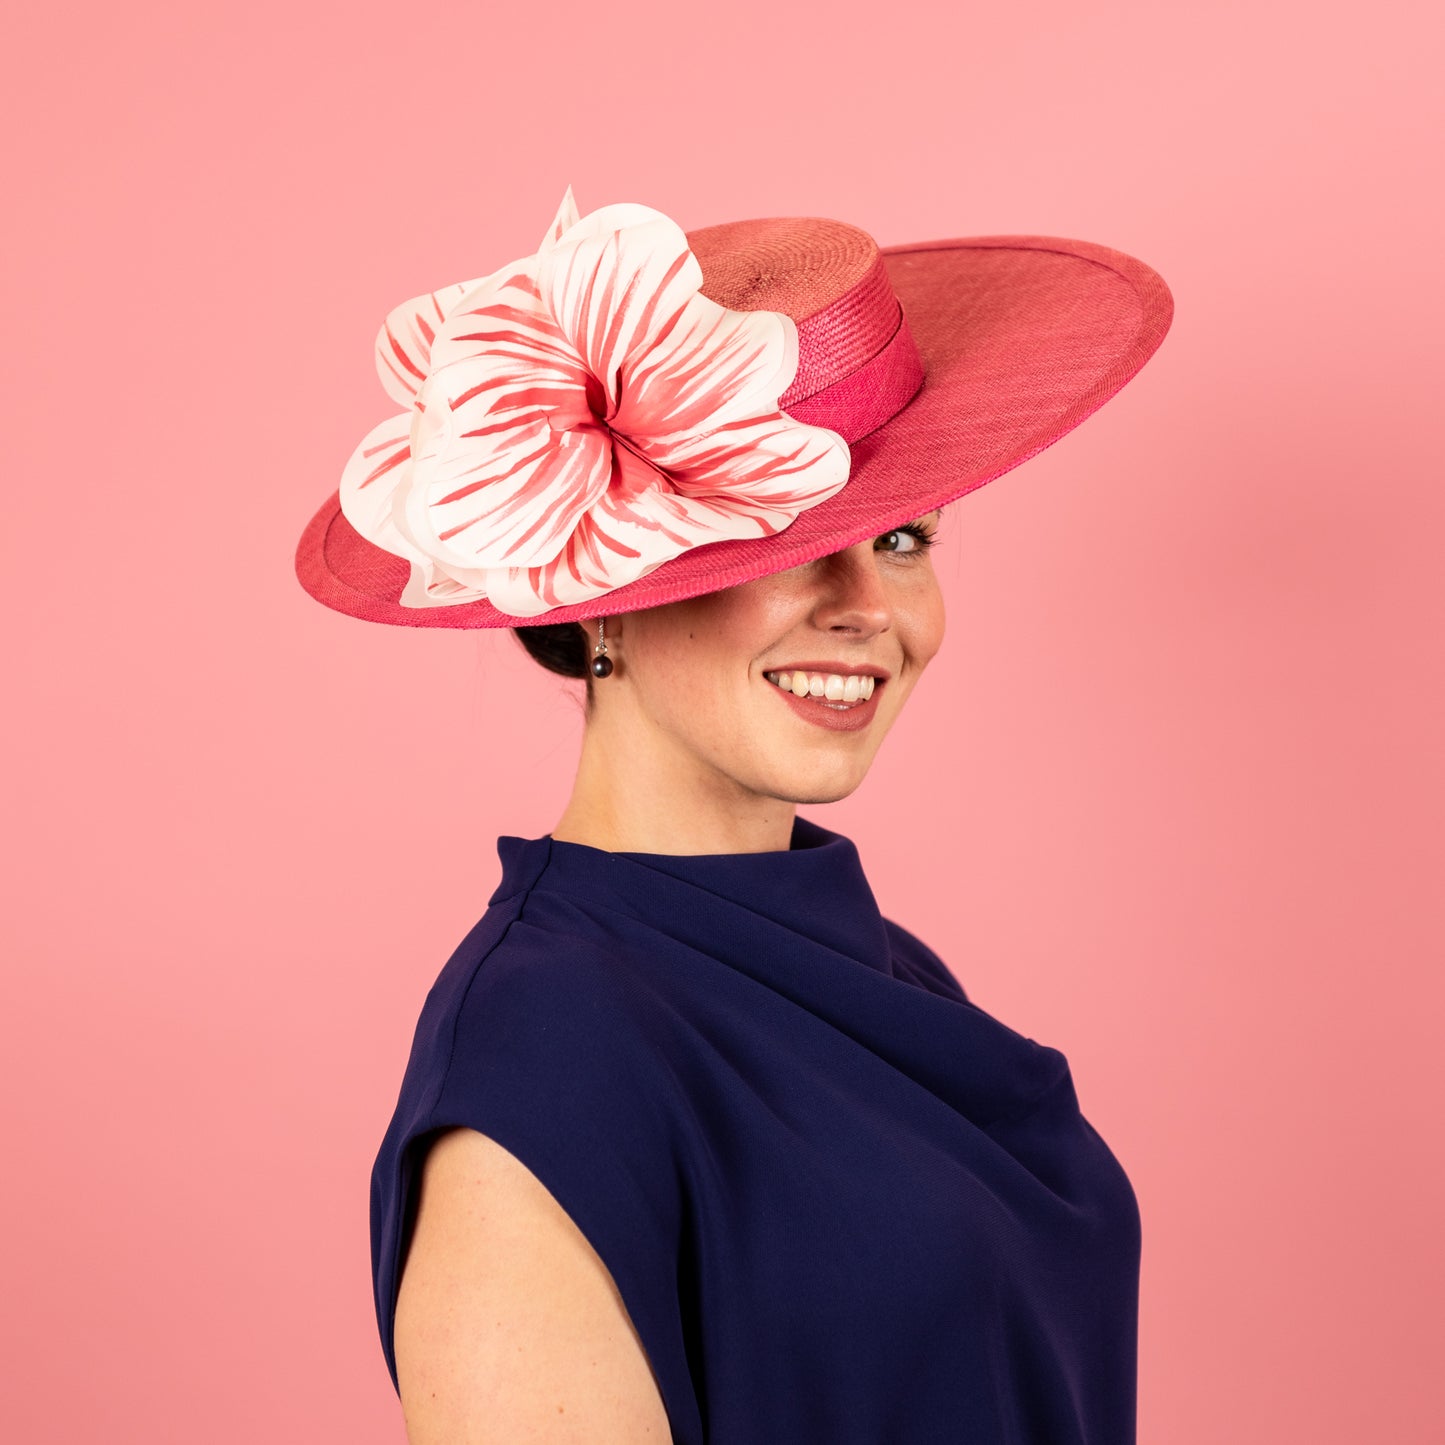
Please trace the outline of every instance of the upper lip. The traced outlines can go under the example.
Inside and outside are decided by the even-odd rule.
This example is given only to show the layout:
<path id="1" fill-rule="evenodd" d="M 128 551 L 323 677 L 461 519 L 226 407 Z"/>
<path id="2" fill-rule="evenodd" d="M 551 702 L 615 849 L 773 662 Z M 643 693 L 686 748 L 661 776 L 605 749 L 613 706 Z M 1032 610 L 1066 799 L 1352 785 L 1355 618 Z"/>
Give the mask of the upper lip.
<path id="1" fill-rule="evenodd" d="M 804 661 L 779 665 L 764 670 L 770 672 L 780 672 L 799 671 L 824 674 L 835 673 L 843 676 L 858 675 L 867 675 L 884 682 L 892 675 L 886 668 L 870 665 L 850 665 L 833 662 L 818 662 Z"/>

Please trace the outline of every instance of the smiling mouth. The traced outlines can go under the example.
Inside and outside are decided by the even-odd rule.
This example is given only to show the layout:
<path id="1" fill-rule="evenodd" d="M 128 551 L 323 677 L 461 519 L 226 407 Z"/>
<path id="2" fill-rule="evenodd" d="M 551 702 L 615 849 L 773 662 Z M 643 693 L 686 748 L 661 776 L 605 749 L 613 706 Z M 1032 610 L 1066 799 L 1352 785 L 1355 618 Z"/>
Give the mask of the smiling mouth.
<path id="1" fill-rule="evenodd" d="M 809 701 L 836 711 L 847 711 L 864 705 L 870 700 L 881 680 L 866 674 L 827 674 L 779 671 L 762 674 L 769 683 L 802 700 Z"/>

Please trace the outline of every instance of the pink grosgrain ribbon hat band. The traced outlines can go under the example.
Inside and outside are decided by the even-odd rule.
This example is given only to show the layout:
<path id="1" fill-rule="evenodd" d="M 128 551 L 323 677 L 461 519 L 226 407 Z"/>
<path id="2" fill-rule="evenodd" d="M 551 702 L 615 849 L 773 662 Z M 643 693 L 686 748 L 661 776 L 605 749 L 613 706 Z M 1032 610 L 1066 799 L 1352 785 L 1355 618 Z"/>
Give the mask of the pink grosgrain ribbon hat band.
<path id="1" fill-rule="evenodd" d="M 377 339 L 377 368 L 388 394 L 409 409 L 374 429 L 352 455 L 339 488 L 307 526 L 295 555 L 298 579 L 318 602 L 361 619 L 406 626 L 507 627 L 588 619 L 673 602 L 799 565 L 917 519 L 1012 469 L 1077 426 L 1131 378 L 1159 345 L 1173 316 L 1169 289 L 1147 265 L 1107 247 L 1043 236 L 982 237 L 881 248 L 863 230 L 835 221 L 805 217 L 729 222 L 687 234 L 649 207 L 617 204 L 579 217 L 569 191 L 539 251 L 483 278 L 422 296 L 393 310 Z"/>
<path id="2" fill-rule="evenodd" d="M 924 367 L 907 321 L 892 288 L 881 255 L 875 251 L 866 272 L 830 305 L 796 323 L 799 356 L 797 376 L 779 401 L 780 408 L 799 421 L 831 429 L 851 443 L 860 440 L 902 410 L 924 382 Z M 832 233 L 842 247 L 864 234 L 826 222 L 813 222 L 808 233 L 815 242 Z M 872 247 L 853 241 L 862 261 Z M 708 240 L 702 240 L 702 255 L 708 255 Z"/>

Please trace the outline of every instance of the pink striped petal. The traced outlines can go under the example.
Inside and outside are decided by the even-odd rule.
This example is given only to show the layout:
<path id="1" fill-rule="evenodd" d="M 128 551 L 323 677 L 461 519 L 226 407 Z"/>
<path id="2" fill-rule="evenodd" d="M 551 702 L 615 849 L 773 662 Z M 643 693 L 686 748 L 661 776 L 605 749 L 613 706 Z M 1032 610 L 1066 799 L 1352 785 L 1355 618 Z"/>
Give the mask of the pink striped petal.
<path id="1" fill-rule="evenodd" d="M 395 308 L 389 313 L 378 334 L 375 346 L 376 366 L 382 385 L 393 401 L 402 406 L 411 405 L 422 382 L 431 368 L 431 355 L 434 338 L 448 317 L 468 294 L 482 284 L 484 278 L 448 286 L 413 299 Z"/>
<path id="2" fill-rule="evenodd" d="M 420 555 L 396 529 L 392 521 L 392 503 L 399 490 L 404 492 L 410 483 L 411 463 L 410 451 L 411 413 L 404 413 L 387 419 L 371 431 L 354 451 L 343 472 L 339 486 L 339 500 L 342 513 L 357 532 L 378 546 L 397 555 L 416 557 Z"/>
<path id="3" fill-rule="evenodd" d="M 425 404 L 414 434 L 415 466 L 407 514 L 412 532 L 449 566 L 468 569 L 541 565 L 558 555 L 578 518 L 607 486 L 612 472 L 612 437 L 590 409 L 598 390 L 540 300 L 528 274 L 517 271 L 471 296 L 437 341 L 433 372 L 418 401 Z"/>
<path id="4" fill-rule="evenodd" d="M 583 603 L 643 577 L 692 546 L 717 540 L 762 537 L 781 531 L 795 518 L 793 510 L 767 507 L 746 499 L 732 500 L 696 499 L 655 487 L 634 487 L 610 490 L 581 519 L 560 556 L 542 567 L 500 570 L 487 576 L 485 586 L 489 599 L 500 611 L 524 619 L 560 606 Z"/>
<path id="5" fill-rule="evenodd" d="M 592 423 L 555 431 L 545 410 L 523 395 L 509 407 L 511 374 L 497 378 L 495 363 L 490 369 L 498 386 L 460 404 L 440 391 L 441 382 L 451 386 L 485 380 L 487 369 L 481 361 L 474 367 L 459 366 L 439 374 L 426 393 L 428 407 L 416 433 L 414 476 L 407 503 L 408 526 L 440 562 L 460 568 L 538 565 L 557 556 L 580 517 L 606 490 L 612 475 L 612 441 L 605 429 Z M 478 388 L 469 384 L 465 397 Z"/>
<path id="6" fill-rule="evenodd" d="M 778 398 L 787 390 L 797 372 L 798 356 L 796 324 L 785 314 L 765 311 L 733 312 L 696 293 L 677 314 L 664 344 L 644 348 L 624 361 L 621 368 L 621 404 L 611 426 L 630 438 L 659 437 L 675 433 L 695 433 L 776 411 Z"/>
<path id="7" fill-rule="evenodd" d="M 538 254 L 548 249 L 579 221 L 579 212 L 569 183 L 553 222 L 538 248 Z"/>
<path id="8" fill-rule="evenodd" d="M 630 445 L 653 466 L 667 475 L 674 489 L 692 498 L 741 499 L 772 509 L 787 509 L 793 514 L 824 501 L 842 488 L 850 475 L 851 455 L 846 440 L 831 430 L 798 422 L 776 409 L 771 414 L 726 424 L 708 432 L 680 432 L 658 437 L 629 438 Z"/>
<path id="9" fill-rule="evenodd" d="M 406 527 L 405 503 L 413 471 L 410 444 L 412 412 L 386 419 L 368 433 L 341 474 L 341 514 L 369 542 L 413 564 L 399 603 L 406 607 L 441 607 L 456 603 L 469 603 L 486 594 L 448 574 Z"/>
<path id="10" fill-rule="evenodd" d="M 448 575 L 407 529 L 402 511 L 408 492 L 411 474 L 410 436 L 413 416 L 409 413 L 388 419 L 372 430 L 354 452 L 344 471 L 338 491 L 342 513 L 358 533 L 386 551 L 407 559 L 411 565 L 410 578 L 399 601 L 404 606 L 437 606 L 474 600 L 486 594 Z"/>
<path id="11" fill-rule="evenodd" d="M 702 282 L 701 268 L 687 246 L 686 237 L 675 222 L 642 206 L 620 205 L 603 208 L 573 226 L 562 240 L 537 259 L 537 282 L 542 301 L 600 389 L 604 406 L 598 415 L 611 426 L 621 406 L 624 372 L 653 349 L 671 349 L 673 335 Z"/>

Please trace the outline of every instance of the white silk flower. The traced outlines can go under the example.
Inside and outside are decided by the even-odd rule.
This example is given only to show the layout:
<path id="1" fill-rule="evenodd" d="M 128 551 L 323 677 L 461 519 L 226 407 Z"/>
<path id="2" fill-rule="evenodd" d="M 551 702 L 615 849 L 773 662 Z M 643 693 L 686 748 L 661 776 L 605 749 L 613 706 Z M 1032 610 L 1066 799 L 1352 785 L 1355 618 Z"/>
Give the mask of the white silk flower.
<path id="1" fill-rule="evenodd" d="M 377 338 L 376 365 L 387 394 L 409 409 L 371 430 L 348 462 L 339 487 L 342 512 L 361 536 L 412 564 L 400 605 L 427 608 L 484 599 L 519 620 L 604 595 L 702 542 L 771 535 L 842 488 L 850 471 L 849 445 L 837 432 L 793 420 L 777 405 L 798 369 L 797 325 L 782 312 L 729 310 L 701 295 L 702 271 L 677 223 L 645 206 L 616 203 L 579 218 L 570 186 L 539 251 L 487 276 L 425 295 L 392 310 Z"/>

